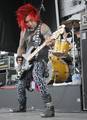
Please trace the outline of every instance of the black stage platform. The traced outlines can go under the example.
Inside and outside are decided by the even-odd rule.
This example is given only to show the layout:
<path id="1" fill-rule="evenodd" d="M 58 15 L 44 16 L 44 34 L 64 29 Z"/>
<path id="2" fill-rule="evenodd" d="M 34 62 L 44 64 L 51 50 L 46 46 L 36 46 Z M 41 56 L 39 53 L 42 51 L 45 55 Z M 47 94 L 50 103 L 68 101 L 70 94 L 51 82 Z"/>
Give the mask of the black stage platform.
<path id="1" fill-rule="evenodd" d="M 56 84 L 55 86 L 51 85 L 49 86 L 49 90 L 52 95 L 53 100 L 56 111 L 61 112 L 82 112 L 82 104 L 81 89 L 81 85 L 77 85 L 62 83 L 64 84 Z M 15 86 L 7 86 L 0 88 L 0 109 L 5 108 L 13 108 L 18 106 L 16 91 Z M 41 101 L 39 92 L 34 91 L 32 92 L 27 92 L 27 107 L 32 109 L 35 110 L 42 110 L 43 108 L 43 102 Z"/>

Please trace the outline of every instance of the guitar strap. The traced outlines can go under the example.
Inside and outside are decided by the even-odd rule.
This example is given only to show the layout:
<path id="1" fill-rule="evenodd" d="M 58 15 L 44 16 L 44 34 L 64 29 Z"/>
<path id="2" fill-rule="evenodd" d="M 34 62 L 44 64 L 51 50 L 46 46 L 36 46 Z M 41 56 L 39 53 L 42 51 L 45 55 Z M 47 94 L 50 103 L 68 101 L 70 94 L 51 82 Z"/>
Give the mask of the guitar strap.
<path id="1" fill-rule="evenodd" d="M 41 31 L 41 27 L 42 23 L 40 22 L 36 30 L 31 39 L 32 39 L 33 46 L 36 48 L 42 43 L 42 41 L 40 37 Z"/>
<path id="2" fill-rule="evenodd" d="M 35 49 L 43 43 L 43 39 L 41 33 L 41 28 L 42 22 L 40 22 L 36 30 L 35 31 L 35 32 L 32 37 L 31 39 L 32 43 L 32 45 L 33 45 Z M 38 52 L 35 56 L 35 59 L 37 59 L 39 53 Z"/>

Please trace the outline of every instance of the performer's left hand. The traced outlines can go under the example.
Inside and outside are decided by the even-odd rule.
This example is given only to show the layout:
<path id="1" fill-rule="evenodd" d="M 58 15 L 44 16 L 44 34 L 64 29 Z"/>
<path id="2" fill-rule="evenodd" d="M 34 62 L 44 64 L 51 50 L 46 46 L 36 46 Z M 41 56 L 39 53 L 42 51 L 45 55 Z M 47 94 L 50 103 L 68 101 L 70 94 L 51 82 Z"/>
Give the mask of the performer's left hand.
<path id="1" fill-rule="evenodd" d="M 54 45 L 55 40 L 50 38 L 50 35 L 46 40 L 46 45 L 49 46 Z"/>

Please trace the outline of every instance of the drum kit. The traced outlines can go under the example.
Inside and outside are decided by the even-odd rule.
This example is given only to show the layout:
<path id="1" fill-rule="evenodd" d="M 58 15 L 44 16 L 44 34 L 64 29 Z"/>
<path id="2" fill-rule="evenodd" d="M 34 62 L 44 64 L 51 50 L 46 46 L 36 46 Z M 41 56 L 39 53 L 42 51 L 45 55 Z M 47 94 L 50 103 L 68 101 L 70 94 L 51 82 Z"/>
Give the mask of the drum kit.
<path id="1" fill-rule="evenodd" d="M 67 55 L 69 50 L 70 50 L 69 45 L 69 43 L 67 41 L 63 42 L 65 41 L 61 42 L 57 42 L 59 41 L 57 40 L 56 39 L 54 49 L 53 50 L 49 50 L 49 63 L 48 61 L 49 76 L 47 82 L 48 84 L 55 83 L 53 82 L 57 83 L 61 83 L 68 79 L 69 75 L 69 69 L 68 65 L 63 59 L 64 57 L 65 59 Z"/>
<path id="2" fill-rule="evenodd" d="M 61 39 L 60 35 L 58 38 L 60 38 L 55 40 L 55 44 L 52 50 L 51 48 L 49 51 L 49 56 L 48 54 L 49 60 L 48 65 L 49 73 L 49 77 L 47 79 L 47 84 L 59 83 L 63 83 L 63 82 L 67 81 L 68 77 L 69 79 L 70 73 L 70 68 L 68 63 L 67 65 L 67 62 L 63 59 L 66 59 L 70 52 L 72 48 L 72 46 L 74 50 L 75 47 L 74 42 L 74 37 L 73 33 L 74 35 L 73 31 L 74 31 L 72 27 L 72 32 L 73 46 L 69 43 L 71 42 L 69 42 L 66 40 L 61 40 Z M 70 62 L 72 62 L 72 65 L 74 69 L 73 68 L 73 72 L 75 72 L 75 50 L 72 56 L 72 59 L 74 59 Z"/>

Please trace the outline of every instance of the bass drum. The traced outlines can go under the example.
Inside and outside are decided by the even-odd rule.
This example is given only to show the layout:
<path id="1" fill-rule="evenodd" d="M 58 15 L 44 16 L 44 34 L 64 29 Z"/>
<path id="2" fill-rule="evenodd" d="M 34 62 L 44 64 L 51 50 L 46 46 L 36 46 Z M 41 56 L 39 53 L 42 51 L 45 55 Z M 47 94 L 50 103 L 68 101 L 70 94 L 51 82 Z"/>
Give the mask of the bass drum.
<path id="1" fill-rule="evenodd" d="M 62 83 L 66 81 L 68 79 L 69 75 L 69 67 L 68 66 L 62 59 L 52 55 L 50 58 L 49 62 L 48 63 L 48 67 L 49 75 L 46 81 L 47 81 L 47 84 L 58 83 Z"/>

